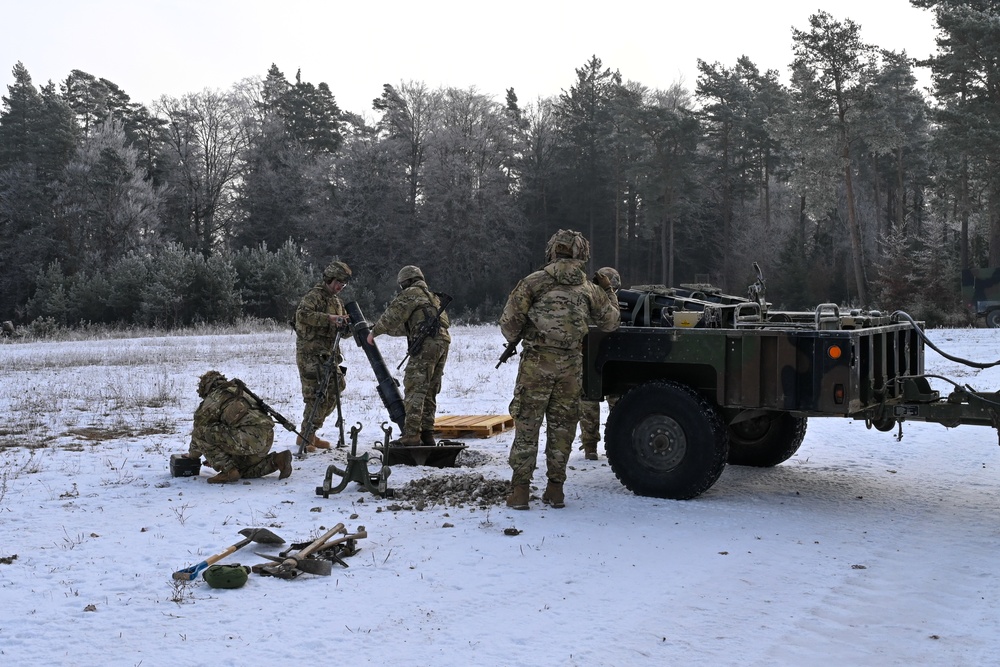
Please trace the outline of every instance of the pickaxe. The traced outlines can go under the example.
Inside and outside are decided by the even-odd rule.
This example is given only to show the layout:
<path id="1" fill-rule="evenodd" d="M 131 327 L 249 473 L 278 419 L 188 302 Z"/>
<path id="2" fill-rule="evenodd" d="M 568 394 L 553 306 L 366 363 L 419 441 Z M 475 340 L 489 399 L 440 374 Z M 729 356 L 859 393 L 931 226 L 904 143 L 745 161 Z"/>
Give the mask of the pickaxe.
<path id="1" fill-rule="evenodd" d="M 332 572 L 332 565 L 329 560 L 309 559 L 308 556 L 322 547 L 324 543 L 336 534 L 346 532 L 343 522 L 338 524 L 304 548 L 283 558 L 259 553 L 259 555 L 277 563 L 263 566 L 263 571 L 273 576 L 289 579 L 296 577 L 299 571 L 328 577 Z"/>
<path id="2" fill-rule="evenodd" d="M 348 563 L 344 561 L 338 551 L 347 556 L 354 555 L 358 550 L 353 542 L 367 537 L 365 526 L 359 526 L 357 532 L 343 535 L 339 538 L 327 541 L 321 544 L 311 553 L 309 557 L 298 561 L 293 570 L 286 572 L 279 572 L 280 565 L 265 564 L 254 566 L 254 571 L 266 575 L 278 576 L 284 578 L 294 578 L 300 572 L 325 576 L 330 576 L 332 569 L 331 562 L 336 562 L 345 567 L 349 567 Z M 278 563 L 284 563 L 288 556 L 283 553 L 278 557 L 257 553 L 262 556 Z M 339 550 L 334 547 L 347 543 L 345 549 Z M 300 548 L 305 545 L 300 544 L 291 546 Z"/>

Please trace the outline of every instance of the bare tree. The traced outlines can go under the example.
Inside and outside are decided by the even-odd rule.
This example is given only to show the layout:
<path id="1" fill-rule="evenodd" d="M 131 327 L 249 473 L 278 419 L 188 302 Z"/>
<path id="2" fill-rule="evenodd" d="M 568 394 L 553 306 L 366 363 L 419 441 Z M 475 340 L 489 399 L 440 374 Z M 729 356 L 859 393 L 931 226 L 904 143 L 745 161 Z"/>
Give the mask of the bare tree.
<path id="1" fill-rule="evenodd" d="M 167 199 L 168 218 L 166 230 L 187 247 L 195 247 L 207 258 L 224 238 L 232 222 L 237 187 L 241 173 L 248 138 L 243 125 L 242 105 L 234 95 L 208 90 L 199 93 L 187 94 L 180 98 L 163 97 L 155 105 L 156 112 L 166 120 L 165 135 L 166 170 L 171 173 L 167 179 L 171 186 Z"/>

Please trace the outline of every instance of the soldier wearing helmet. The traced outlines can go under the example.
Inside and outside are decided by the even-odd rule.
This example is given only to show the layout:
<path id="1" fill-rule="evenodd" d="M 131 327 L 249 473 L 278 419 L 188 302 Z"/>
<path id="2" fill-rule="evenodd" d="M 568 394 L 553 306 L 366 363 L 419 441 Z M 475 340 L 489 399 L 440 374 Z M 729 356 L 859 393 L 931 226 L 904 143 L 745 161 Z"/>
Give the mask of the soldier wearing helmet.
<path id="1" fill-rule="evenodd" d="M 230 381 L 220 372 L 211 369 L 200 377 L 196 393 L 202 400 L 195 412 L 191 441 L 186 457 L 196 459 L 205 456 L 207 464 L 219 472 L 207 482 L 213 484 L 237 481 L 241 479 L 261 477 L 279 471 L 279 479 L 290 477 L 292 470 L 292 453 L 288 450 L 278 453 L 270 452 L 274 435 L 274 422 L 255 399 L 243 390 L 242 382 L 236 379 Z"/>
<path id="2" fill-rule="evenodd" d="M 405 370 L 403 383 L 405 412 L 403 433 L 396 443 L 403 446 L 436 445 L 433 435 L 438 395 L 440 391 L 451 338 L 448 331 L 450 323 L 447 313 L 442 310 L 440 295 L 430 291 L 420 268 L 412 264 L 401 268 L 396 278 L 400 291 L 372 327 L 367 340 L 372 345 L 377 335 L 406 336 L 410 347 L 417 336 L 424 330 L 427 334 L 419 350 L 411 351 Z"/>
<path id="3" fill-rule="evenodd" d="M 515 421 L 515 435 L 509 456 L 512 471 L 511 490 L 506 506 L 516 509 L 528 509 L 531 483 L 536 464 L 540 430 L 543 420 L 547 423 L 545 451 L 547 484 L 542 501 L 556 508 L 564 506 L 563 484 L 566 478 L 566 467 L 579 419 L 583 369 L 581 344 L 591 324 L 603 331 L 614 331 L 619 325 L 619 311 L 606 292 L 588 278 L 584 267 L 590 256 L 589 242 L 574 230 L 559 230 L 550 239 L 545 250 L 547 265 L 522 279 L 510 294 L 500 320 L 501 331 L 509 343 L 521 342 L 523 347 L 510 412 Z"/>
<path id="4" fill-rule="evenodd" d="M 301 300 L 295 313 L 294 326 L 296 334 L 296 358 L 304 403 L 303 419 L 300 432 L 308 437 L 307 449 L 314 452 L 316 448 L 330 449 L 330 442 L 315 435 L 336 406 L 337 393 L 330 386 L 323 396 L 322 403 L 313 412 L 313 405 L 316 401 L 317 389 L 322 377 L 322 367 L 332 354 L 335 358 L 334 375 L 329 382 L 337 382 L 341 393 L 346 389 L 345 368 L 341 366 L 342 358 L 339 344 L 334 348 L 337 330 L 345 331 L 349 323 L 348 315 L 339 294 L 352 278 L 352 271 L 344 261 L 334 261 L 325 268 L 322 275 L 322 281 L 313 286 Z M 312 423 L 307 423 L 312 413 Z"/>
<path id="5" fill-rule="evenodd" d="M 584 451 L 585 459 L 598 460 L 597 445 L 601 438 L 600 426 L 601 410 L 599 401 L 593 401 L 582 399 L 580 407 L 580 429 L 581 445 L 580 449 Z M 616 304 L 618 303 L 617 292 L 621 286 L 621 279 L 617 270 L 612 267 L 602 267 L 593 275 L 593 282 L 604 289 L 610 300 Z M 613 407 L 618 397 L 607 396 L 607 400 L 609 408 Z"/>

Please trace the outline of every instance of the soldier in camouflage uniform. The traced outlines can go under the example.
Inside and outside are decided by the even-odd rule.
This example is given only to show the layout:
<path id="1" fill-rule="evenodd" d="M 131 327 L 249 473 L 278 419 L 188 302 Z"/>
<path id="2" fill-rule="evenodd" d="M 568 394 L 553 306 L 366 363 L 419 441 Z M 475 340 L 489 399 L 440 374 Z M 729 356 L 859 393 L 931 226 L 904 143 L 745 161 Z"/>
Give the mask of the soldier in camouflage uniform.
<path id="1" fill-rule="evenodd" d="M 585 459 L 598 460 L 597 445 L 601 440 L 600 423 L 601 412 L 600 407 L 600 402 L 582 399 L 580 420 L 581 444 L 580 449 L 584 451 Z M 621 279 L 617 270 L 612 267 L 603 267 L 598 270 L 593 279 L 596 284 L 606 284 L 606 292 L 613 303 L 617 304 L 617 292 L 621 285 Z M 609 409 L 615 405 L 617 397 L 607 396 Z"/>
<path id="2" fill-rule="evenodd" d="M 238 481 L 242 478 L 255 478 L 279 471 L 279 479 L 286 479 L 292 473 L 292 454 L 288 450 L 278 453 L 269 453 L 274 437 L 274 424 L 269 415 L 261 409 L 255 400 L 243 392 L 237 380 L 229 381 L 219 372 L 212 370 L 201 376 L 197 391 L 202 400 L 194 415 L 194 423 L 188 457 L 195 458 L 205 457 L 207 464 L 219 472 L 207 481 L 214 484 Z"/>
<path id="3" fill-rule="evenodd" d="M 510 413 L 515 421 L 515 435 L 509 456 L 509 463 L 513 471 L 507 506 L 516 509 L 529 509 L 530 484 L 536 465 L 539 434 L 543 418 L 547 425 L 545 450 L 548 482 L 542 500 L 556 508 L 564 507 L 563 483 L 579 416 L 582 387 L 582 362 L 581 345 L 591 323 L 604 331 L 615 331 L 619 324 L 619 309 L 609 299 L 605 290 L 589 280 L 585 272 L 585 265 L 589 258 L 589 245 L 581 233 L 559 229 L 546 244 L 546 266 L 521 280 L 510 294 L 500 321 L 501 331 L 508 342 L 521 340 L 523 348 Z"/>
<path id="4" fill-rule="evenodd" d="M 316 448 L 330 449 L 330 442 L 317 437 L 316 433 L 323 425 L 326 419 L 336 407 L 336 393 L 333 382 L 337 382 L 341 394 L 346 388 L 346 383 L 340 348 L 332 349 L 337 330 L 347 331 L 349 319 L 343 303 L 338 295 L 351 279 L 352 273 L 350 267 L 342 261 L 335 261 L 324 270 L 321 282 L 313 286 L 300 302 L 295 313 L 296 349 L 296 359 L 300 377 L 303 400 L 305 404 L 300 433 L 312 433 L 307 449 L 314 452 Z M 322 367 L 332 354 L 335 358 L 332 377 L 322 402 L 317 408 L 310 425 L 309 418 L 316 400 L 317 388 L 322 378 Z"/>
<path id="5" fill-rule="evenodd" d="M 405 418 L 403 433 L 397 444 L 404 446 L 426 445 L 436 445 L 433 435 L 438 393 L 441 389 L 443 374 L 451 338 L 447 330 L 450 324 L 447 313 L 442 312 L 438 324 L 425 339 L 420 350 L 410 356 L 405 370 L 404 389 Z M 399 271 L 397 278 L 401 291 L 374 324 L 368 336 L 368 342 L 373 344 L 375 337 L 384 333 L 393 336 L 406 336 L 410 344 L 420 330 L 422 324 L 434 318 L 441 306 L 439 296 L 429 290 L 421 270 L 409 264 Z"/>

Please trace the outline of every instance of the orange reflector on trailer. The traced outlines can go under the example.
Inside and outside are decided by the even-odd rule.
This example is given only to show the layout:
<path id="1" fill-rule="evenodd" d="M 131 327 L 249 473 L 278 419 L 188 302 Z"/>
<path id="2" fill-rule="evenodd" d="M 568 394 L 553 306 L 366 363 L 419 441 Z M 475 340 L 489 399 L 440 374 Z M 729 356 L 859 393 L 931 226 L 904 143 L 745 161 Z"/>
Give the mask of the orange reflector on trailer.
<path id="1" fill-rule="evenodd" d="M 845 396 L 844 385 L 840 384 L 834 384 L 834 400 L 835 404 L 843 404 Z"/>
<path id="2" fill-rule="evenodd" d="M 828 347 L 827 353 L 830 358 L 835 360 L 841 358 L 842 354 L 842 351 L 839 345 L 833 344 Z"/>

